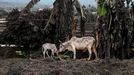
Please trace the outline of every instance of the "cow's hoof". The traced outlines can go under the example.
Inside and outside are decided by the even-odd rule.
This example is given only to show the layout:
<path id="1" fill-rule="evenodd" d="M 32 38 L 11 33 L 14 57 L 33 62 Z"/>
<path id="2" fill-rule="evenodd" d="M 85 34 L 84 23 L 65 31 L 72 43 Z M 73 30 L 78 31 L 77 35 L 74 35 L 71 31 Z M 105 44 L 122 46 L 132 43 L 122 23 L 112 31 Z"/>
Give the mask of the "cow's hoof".
<path id="1" fill-rule="evenodd" d="M 90 61 L 92 59 L 89 58 L 86 60 Z"/>
<path id="2" fill-rule="evenodd" d="M 97 60 L 99 60 L 99 58 L 94 59 Z"/>
<path id="3" fill-rule="evenodd" d="M 75 61 L 77 59 L 72 59 L 72 61 Z"/>

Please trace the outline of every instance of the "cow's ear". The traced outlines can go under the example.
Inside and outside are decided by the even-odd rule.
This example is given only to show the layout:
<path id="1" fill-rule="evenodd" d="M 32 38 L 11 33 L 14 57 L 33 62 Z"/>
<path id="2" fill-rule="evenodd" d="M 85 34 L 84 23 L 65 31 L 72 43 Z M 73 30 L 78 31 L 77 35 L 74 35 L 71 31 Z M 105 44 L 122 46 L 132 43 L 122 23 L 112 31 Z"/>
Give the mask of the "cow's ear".
<path id="1" fill-rule="evenodd" d="M 69 38 L 66 38 L 65 42 L 69 41 Z"/>
<path id="2" fill-rule="evenodd" d="M 61 43 L 62 43 L 60 40 L 58 41 Z"/>

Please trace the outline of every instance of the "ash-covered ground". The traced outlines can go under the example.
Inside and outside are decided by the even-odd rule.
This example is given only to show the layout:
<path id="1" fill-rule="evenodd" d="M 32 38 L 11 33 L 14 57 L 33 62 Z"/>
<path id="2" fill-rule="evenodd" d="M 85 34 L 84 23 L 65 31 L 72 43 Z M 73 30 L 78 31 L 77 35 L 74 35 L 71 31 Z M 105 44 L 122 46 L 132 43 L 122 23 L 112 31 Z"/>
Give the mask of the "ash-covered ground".
<path id="1" fill-rule="evenodd" d="M 124 60 L 111 59 L 108 61 L 103 60 L 105 59 L 98 60 L 94 60 L 88 61 L 85 59 L 69 60 L 60 61 L 60 60 L 41 59 L 31 59 L 33 60 L 18 58 L 11 58 L 9 59 L 0 59 L 0 75 L 134 75 L 134 59 Z"/>

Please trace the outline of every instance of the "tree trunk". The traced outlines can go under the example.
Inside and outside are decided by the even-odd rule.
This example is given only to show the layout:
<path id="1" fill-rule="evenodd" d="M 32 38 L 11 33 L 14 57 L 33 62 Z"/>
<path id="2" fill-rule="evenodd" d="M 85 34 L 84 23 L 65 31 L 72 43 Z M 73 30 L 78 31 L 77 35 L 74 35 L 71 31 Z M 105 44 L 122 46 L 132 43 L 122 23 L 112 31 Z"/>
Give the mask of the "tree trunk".
<path id="1" fill-rule="evenodd" d="M 54 3 L 54 8 L 53 9 L 54 11 L 52 16 L 55 21 L 53 26 L 55 26 L 55 33 L 54 37 L 55 37 L 54 43 L 58 43 L 59 45 L 58 41 L 59 43 L 59 39 L 61 41 L 64 41 L 70 38 L 71 38 L 72 34 L 72 30 L 73 18 L 74 14 L 73 13 L 73 6 L 72 2 L 73 4 L 72 0 L 63 0 L 65 1 L 61 0 L 56 0 Z"/>

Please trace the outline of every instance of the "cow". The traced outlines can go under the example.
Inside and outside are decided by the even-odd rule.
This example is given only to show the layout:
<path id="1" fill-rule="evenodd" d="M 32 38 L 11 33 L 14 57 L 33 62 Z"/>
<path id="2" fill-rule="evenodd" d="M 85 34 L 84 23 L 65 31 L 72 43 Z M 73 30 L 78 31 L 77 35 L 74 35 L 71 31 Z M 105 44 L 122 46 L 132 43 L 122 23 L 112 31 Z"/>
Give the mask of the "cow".
<path id="1" fill-rule="evenodd" d="M 86 51 L 88 48 L 89 55 L 88 60 L 90 60 L 92 52 L 94 52 L 94 53 L 96 57 L 97 58 L 98 58 L 96 49 L 95 46 L 96 48 L 95 43 L 95 39 L 94 38 L 90 36 L 84 37 L 79 38 L 74 36 L 75 37 L 73 37 L 68 41 L 60 44 L 59 49 L 60 52 L 67 50 L 69 51 L 73 51 L 73 58 L 75 61 L 76 57 L 76 50 L 81 50 Z"/>
<path id="2" fill-rule="evenodd" d="M 42 50 L 44 59 L 45 59 L 45 55 L 46 53 L 48 57 L 50 57 L 48 53 L 49 50 L 51 50 L 51 58 L 55 56 L 54 55 L 55 52 L 58 57 L 58 51 L 55 44 L 50 43 L 46 43 L 42 45 Z"/>

